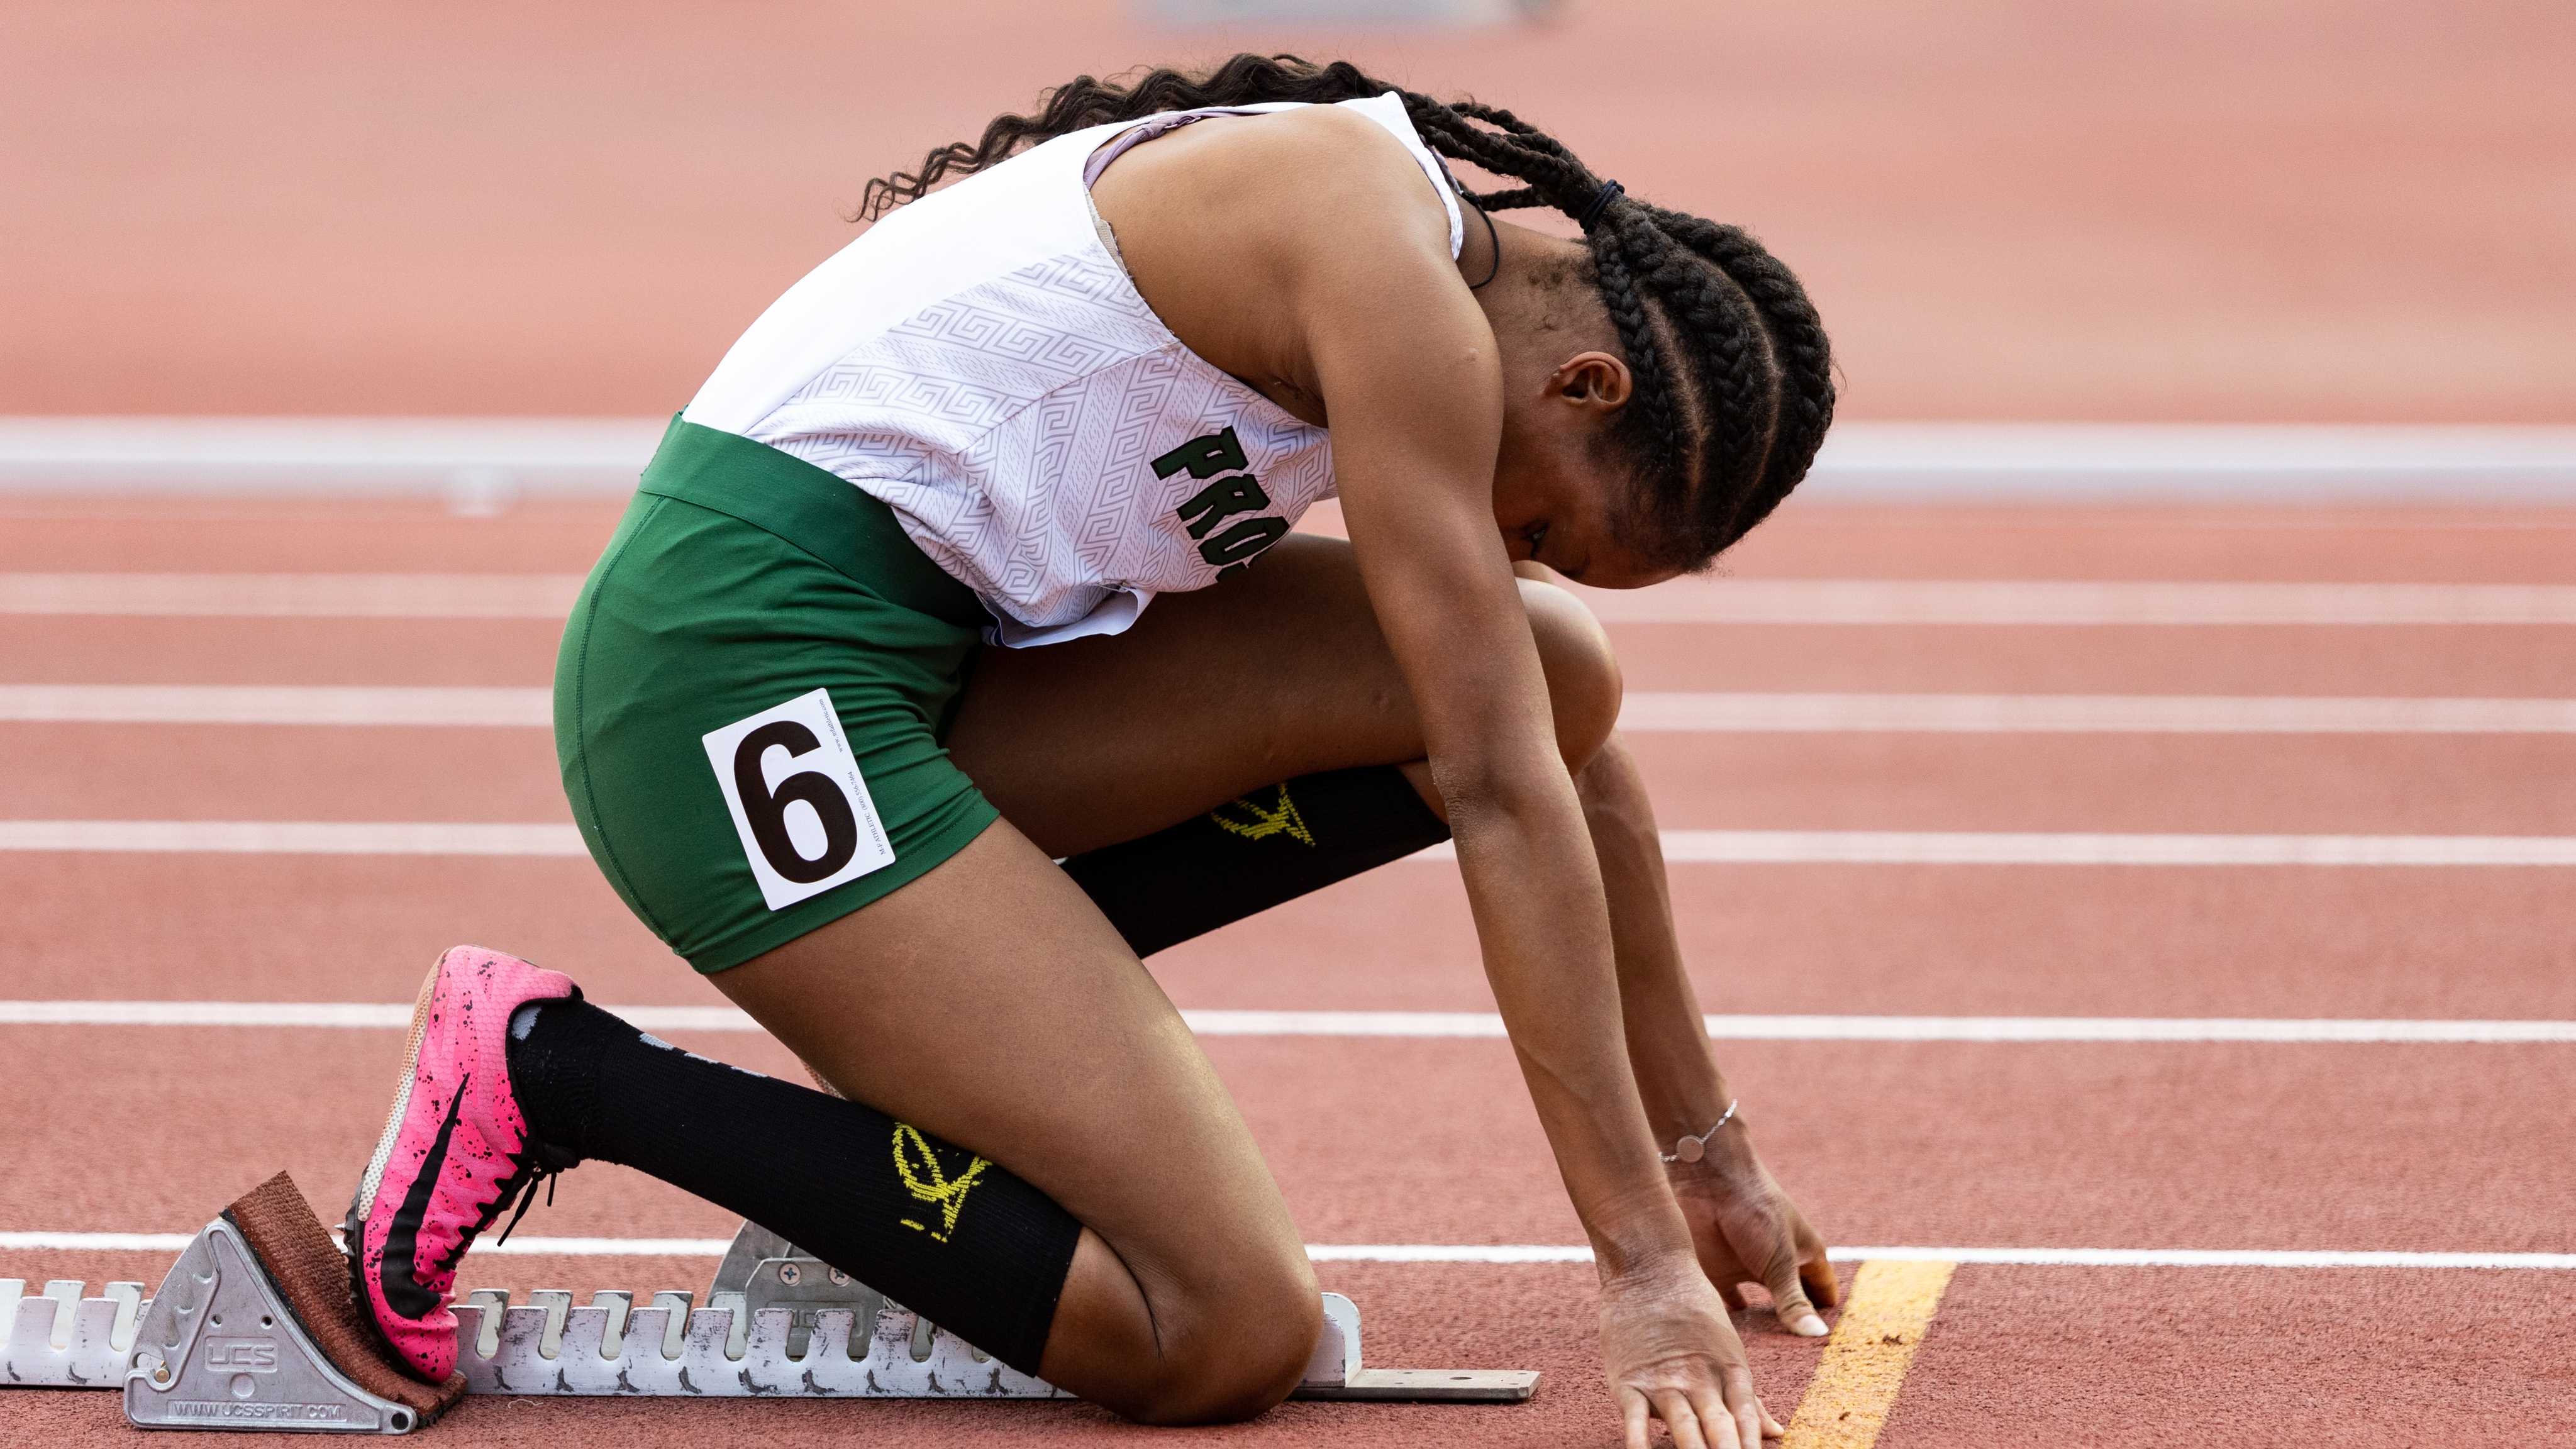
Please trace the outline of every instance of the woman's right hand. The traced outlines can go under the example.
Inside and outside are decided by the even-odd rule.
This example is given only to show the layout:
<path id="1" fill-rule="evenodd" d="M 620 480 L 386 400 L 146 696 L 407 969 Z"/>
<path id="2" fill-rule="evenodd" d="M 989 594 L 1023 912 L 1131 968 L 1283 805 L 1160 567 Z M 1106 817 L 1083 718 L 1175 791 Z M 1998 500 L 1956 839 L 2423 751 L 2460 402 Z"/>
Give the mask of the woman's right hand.
<path id="1" fill-rule="evenodd" d="M 1603 1358 L 1609 1384 L 1624 1424 L 1626 1449 L 1648 1449 L 1650 1417 L 1664 1420 L 1678 1449 L 1758 1449 L 1761 1439 L 1785 1433 L 1755 1394 L 1743 1347 L 1716 1289 L 1696 1262 L 1687 1258 L 1604 1283 L 1601 1302 Z"/>
<path id="2" fill-rule="evenodd" d="M 1698 1162 L 1669 1164 L 1667 1170 L 1702 1265 L 1729 1309 L 1745 1307 L 1739 1284 L 1763 1283 L 1782 1326 L 1800 1337 L 1824 1337 L 1829 1331 L 1817 1309 L 1839 1306 L 1842 1294 L 1823 1240 L 1762 1163 L 1740 1121 L 1709 1142 L 1707 1156 Z"/>

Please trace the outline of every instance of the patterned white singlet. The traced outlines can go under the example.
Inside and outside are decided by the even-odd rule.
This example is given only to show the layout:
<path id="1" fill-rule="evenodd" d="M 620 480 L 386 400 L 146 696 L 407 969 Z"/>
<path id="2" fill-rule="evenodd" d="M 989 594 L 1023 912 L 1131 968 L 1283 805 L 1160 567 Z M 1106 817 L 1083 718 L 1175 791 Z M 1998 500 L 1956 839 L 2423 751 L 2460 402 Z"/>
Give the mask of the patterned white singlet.
<path id="1" fill-rule="evenodd" d="M 990 641 L 1022 647 L 1126 630 L 1156 594 L 1202 588 L 1273 544 L 1314 501 L 1334 495 L 1328 436 L 1185 349 L 1139 296 L 1090 204 L 1087 185 L 1133 130 L 1155 135 L 1186 119 L 1289 109 L 1285 103 L 1153 117 L 1064 135 L 893 212 L 789 289 L 739 338 L 683 415 L 687 421 L 761 441 L 825 469 L 887 504 L 923 553 L 976 593 L 995 618 Z M 1344 103 L 1385 127 L 1413 152 L 1448 211 L 1453 257 L 1464 233 L 1447 176 L 1392 95 Z"/>

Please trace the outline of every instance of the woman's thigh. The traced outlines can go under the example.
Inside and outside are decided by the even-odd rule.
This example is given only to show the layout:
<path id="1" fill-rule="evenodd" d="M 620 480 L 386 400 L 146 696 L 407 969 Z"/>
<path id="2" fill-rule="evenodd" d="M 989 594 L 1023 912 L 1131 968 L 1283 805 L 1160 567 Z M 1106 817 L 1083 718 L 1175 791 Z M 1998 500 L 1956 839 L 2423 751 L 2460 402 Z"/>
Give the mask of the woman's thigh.
<path id="1" fill-rule="evenodd" d="M 952 758 L 1002 814 L 1050 854 L 1059 857 L 1140 837 L 1279 781 L 1321 771 L 1420 760 L 1425 753 L 1415 704 L 1376 619 L 1347 542 L 1298 534 L 1280 542 L 1242 575 L 1204 591 L 1159 597 L 1127 633 L 1028 650 L 984 649 L 946 740 Z M 1588 611 L 1561 590 L 1525 581 L 1523 588 L 1569 764 L 1580 767 L 1614 726 L 1620 696 L 1616 660 Z"/>
<path id="2" fill-rule="evenodd" d="M 1023 651 L 985 650 L 947 742 L 956 761 L 1005 815 L 964 850 L 888 896 L 712 979 L 845 1094 L 992 1159 L 1051 1195 L 1111 1249 L 1144 1296 L 1155 1351 L 1184 1376 L 1302 1355 L 1313 1334 L 1314 1283 L 1290 1215 L 1233 1103 L 1177 1012 L 1109 923 L 1049 858 L 1138 837 L 1263 786 L 1310 772 L 1421 758 L 1420 726 L 1344 543 L 1290 538 L 1227 586 L 1159 600 L 1127 635 Z M 1560 591 L 1529 585 L 1533 619 L 1569 753 L 1589 757 L 1616 717 L 1617 671 L 1588 616 Z M 1116 1402 L 1098 1385 L 1066 1385 Z"/>

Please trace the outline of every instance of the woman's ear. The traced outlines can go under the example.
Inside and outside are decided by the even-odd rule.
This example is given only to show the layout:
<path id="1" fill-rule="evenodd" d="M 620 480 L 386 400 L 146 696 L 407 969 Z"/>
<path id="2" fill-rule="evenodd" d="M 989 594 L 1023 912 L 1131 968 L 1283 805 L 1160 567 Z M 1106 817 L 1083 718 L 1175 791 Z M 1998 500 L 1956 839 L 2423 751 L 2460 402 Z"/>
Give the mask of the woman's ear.
<path id="1" fill-rule="evenodd" d="M 1548 395 L 1605 414 L 1624 405 L 1633 390 L 1633 379 L 1624 360 L 1603 351 L 1584 351 L 1562 364 L 1549 378 Z"/>

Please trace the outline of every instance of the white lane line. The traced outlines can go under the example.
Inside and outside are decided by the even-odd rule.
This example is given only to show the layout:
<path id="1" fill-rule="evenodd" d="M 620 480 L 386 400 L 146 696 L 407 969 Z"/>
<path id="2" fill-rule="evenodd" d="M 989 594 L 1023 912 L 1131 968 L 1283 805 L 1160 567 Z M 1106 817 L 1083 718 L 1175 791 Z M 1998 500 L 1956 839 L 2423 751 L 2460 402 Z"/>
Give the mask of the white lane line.
<path id="1" fill-rule="evenodd" d="M 1627 695 L 1619 724 L 1633 732 L 1841 732 L 2446 733 L 2576 733 L 2576 699 L 1740 693 L 1638 693 Z M 412 687 L 0 684 L 0 721 L 345 726 L 486 726 L 551 728 L 551 690 L 539 687 Z"/>
<path id="2" fill-rule="evenodd" d="M 545 688 L 485 687 L 404 687 L 0 684 L 0 721 L 187 724 L 465 726 L 552 727 L 552 690 Z"/>
<path id="3" fill-rule="evenodd" d="M 2365 625 L 2576 624 L 2576 586 L 2529 584 L 2130 582 L 2038 581 L 1685 579 L 1637 591 L 1573 590 L 1607 623 L 1918 625 Z"/>
<path id="4" fill-rule="evenodd" d="M 1639 591 L 1575 590 L 1606 623 L 1909 625 L 2439 625 L 2576 624 L 2576 585 L 2522 584 L 1685 579 Z M 563 618 L 579 591 L 581 576 L 568 574 L 230 574 L 0 573 L 0 614 L 268 616 L 272 617 Z"/>
<path id="5" fill-rule="evenodd" d="M 37 1251 L 60 1250 L 83 1251 L 180 1251 L 193 1240 L 190 1234 L 0 1231 L 0 1250 Z"/>
<path id="6" fill-rule="evenodd" d="M 2576 497 L 2576 429 L 2561 425 L 2489 426 L 1850 422 L 1832 430 L 1799 497 L 1815 500 L 1897 502 L 2128 500 L 2164 502 L 2556 501 Z"/>
<path id="7" fill-rule="evenodd" d="M 459 513 L 498 513 L 524 494 L 609 498 L 631 493 L 667 422 L 648 418 L 531 418 L 91 417 L 0 417 L 0 493 L 144 494 L 345 497 L 443 495 Z M 2463 456 L 2476 456 L 2480 443 L 2463 434 Z"/>
<path id="8" fill-rule="evenodd" d="M 1682 862 L 2123 865 L 2158 866 L 2576 866 L 2576 837 L 2466 836 L 2122 834 L 2090 833 L 1735 831 L 1678 830 L 1663 833 L 1665 858 Z"/>
<path id="9" fill-rule="evenodd" d="M 213 1027 L 222 1026 L 269 1027 L 391 1028 L 408 1025 L 409 1008 L 392 1003 L 17 1000 L 0 1002 L 0 1024 Z M 729 1020 L 720 1027 L 701 1024 L 701 1029 L 753 1029 L 750 1017 L 736 1011 L 739 1024 Z M 649 1030 L 652 1025 L 622 1011 L 631 1023 Z"/>
<path id="10" fill-rule="evenodd" d="M 1663 856 L 1673 863 L 2210 866 L 2560 866 L 2576 864 L 2576 837 L 2504 836 L 2229 835 L 1976 832 L 1777 831 L 1666 830 L 1662 834 Z M 1455 860 L 1454 845 L 1445 842 L 1417 854 L 1414 859 Z"/>
<path id="11" fill-rule="evenodd" d="M 2020 500 L 2546 502 L 2576 496 L 2576 428 L 2548 425 L 2366 425 L 1854 422 L 1838 423 L 1820 451 L 1800 498 L 1891 501 Z M 630 491 L 667 425 L 660 418 L 0 416 L 0 492 L 305 493 L 354 496 L 424 492 L 466 473 L 493 472 L 537 492 L 606 497 Z"/>
<path id="12" fill-rule="evenodd" d="M 0 820 L 0 851 L 523 856 L 580 856 L 588 854 L 574 825 L 534 823 Z"/>
<path id="13" fill-rule="evenodd" d="M 1889 1246 L 1830 1249 L 1828 1256 L 1838 1261 L 1890 1260 L 2038 1266 L 2474 1269 L 2576 1269 L 2576 1253 L 2545 1253 L 2426 1251 L 2238 1250 L 2057 1248 L 1956 1248 Z"/>
<path id="14" fill-rule="evenodd" d="M 1846 863 L 2200 866 L 2576 866 L 2576 837 L 2108 834 L 2094 833 L 1703 831 L 1665 831 L 1664 852 L 1668 860 L 1697 863 Z"/>
<path id="15" fill-rule="evenodd" d="M 2269 1248 L 1826 1248 L 1825 1256 L 1839 1263 L 2003 1263 L 2032 1269 L 2559 1269 L 2576 1269 L 2576 1253 L 2338 1253 L 2334 1250 L 2273 1250 Z M 1525 1243 L 1488 1248 L 1440 1243 L 1369 1243 L 1354 1245 L 1308 1244 L 1305 1255 L 1318 1263 L 1590 1263 L 1593 1248 Z"/>
<path id="16" fill-rule="evenodd" d="M 1711 1038 L 1723 1040 L 1985 1042 L 2173 1042 L 2498 1044 L 2576 1042 L 2576 1020 L 2446 1020 L 1856 1016 L 1711 1014 L 1704 1019 Z M 1183 1009 L 1184 1018 L 1198 1035 L 1210 1036 L 1505 1037 L 1501 1016 L 1491 1013 L 1280 1011 Z"/>
<path id="17" fill-rule="evenodd" d="M 370 470 L 484 467 L 578 469 L 621 474 L 628 488 L 654 452 L 669 420 L 647 417 L 255 416 L 0 416 L 0 478 L 24 485 L 49 476 L 68 482 L 151 468 L 204 476 L 234 470 L 255 478 L 284 470 L 307 470 L 361 490 Z M 2474 457 L 2485 429 L 2460 432 L 2454 452 Z"/>
<path id="18" fill-rule="evenodd" d="M 2558 699 L 1795 693 L 1630 693 L 1621 712 L 1619 727 L 1630 732 L 1681 732 L 2240 733 L 2576 733 L 2576 700 Z"/>
<path id="19" fill-rule="evenodd" d="M 1740 831 L 1674 830 L 1662 833 L 1665 859 L 1677 863 L 2223 866 L 2562 866 L 2576 864 L 2576 837 L 2512 836 L 2212 835 L 1968 832 Z M 0 851 L 555 856 L 587 854 L 574 825 L 538 823 L 0 820 Z M 1455 848 L 1444 842 L 1410 858 L 1452 862 Z"/>
<path id="20" fill-rule="evenodd" d="M 570 574 L 262 574 L 0 573 L 0 614 L 63 615 L 407 618 L 516 618 L 561 619 L 567 616 L 583 580 Z"/>
<path id="21" fill-rule="evenodd" d="M 2027 1266 L 2485 1269 L 2576 1270 L 2576 1253 L 2145 1249 L 1870 1246 L 1830 1247 L 1832 1262 L 1920 1261 Z M 1307 1245 L 1312 1261 L 1517 1264 L 1593 1261 L 1592 1249 L 1585 1246 L 1531 1245 Z"/>
<path id="22" fill-rule="evenodd" d="M 2576 1270 L 2576 1253 L 2148 1249 L 1856 1246 L 1828 1249 L 1832 1261 L 1929 1261 L 2020 1266 L 2473 1269 Z M 1592 1262 L 1592 1248 L 1577 1245 L 1308 1244 L 1305 1249 L 1311 1261 L 1506 1265 Z M 731 1244 L 726 1238 L 513 1237 L 505 1244 L 479 1239 L 470 1251 L 479 1255 L 721 1257 Z M 103 1233 L 0 1231 L 0 1251 L 181 1251 L 193 1240 L 190 1234 Z"/>
<path id="23" fill-rule="evenodd" d="M 482 1239 L 470 1249 L 477 1254 L 595 1256 L 722 1256 L 730 1240 L 718 1238 L 665 1238 L 535 1237 L 515 1235 L 505 1244 Z M 181 1251 L 194 1239 L 190 1234 L 45 1232 L 0 1232 L 0 1251 Z M 336 1243 L 344 1234 L 335 1224 L 328 1229 Z"/>
<path id="24" fill-rule="evenodd" d="M 2576 1042 L 2576 1020 L 2497 1020 L 1710 1015 L 1704 1020 L 1711 1037 L 1724 1040 L 1984 1042 L 2199 1042 L 2485 1044 Z M 0 1025 L 71 1025 L 193 1027 L 401 1028 L 409 1023 L 411 1004 L 188 1001 L 0 1000 Z M 1270 1037 L 1503 1038 L 1502 1017 L 1490 1012 L 1290 1011 L 1191 1008 L 1181 1011 L 1186 1023 L 1201 1036 Z M 605 1008 L 641 1029 L 657 1031 L 759 1031 L 751 1016 L 732 1006 L 625 1006 Z"/>

